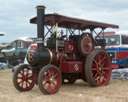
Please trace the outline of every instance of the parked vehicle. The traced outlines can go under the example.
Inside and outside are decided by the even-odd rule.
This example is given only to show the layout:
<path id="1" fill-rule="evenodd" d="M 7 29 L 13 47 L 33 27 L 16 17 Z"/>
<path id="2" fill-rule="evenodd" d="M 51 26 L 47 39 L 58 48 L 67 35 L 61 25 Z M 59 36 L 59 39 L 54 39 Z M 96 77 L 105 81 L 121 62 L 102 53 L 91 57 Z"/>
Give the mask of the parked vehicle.
<path id="1" fill-rule="evenodd" d="M 19 38 L 10 43 L 7 47 L 1 50 L 1 52 L 4 56 L 6 59 L 8 64 L 12 66 L 14 66 L 20 63 L 23 63 L 25 56 L 27 52 L 27 50 L 30 44 L 33 42 L 32 39 L 24 37 L 20 37 L 22 38 Z"/>
<path id="2" fill-rule="evenodd" d="M 117 33 L 118 34 L 114 33 L 116 34 L 112 33 L 114 34 L 105 34 L 105 36 L 107 47 L 106 46 L 107 51 L 111 57 L 112 59 L 112 67 L 115 68 L 124 68 L 128 67 L 128 36 L 127 34 Z"/>
<path id="3" fill-rule="evenodd" d="M 5 69 L 9 68 L 8 67 L 7 63 L 0 62 L 0 70 Z"/>
<path id="4" fill-rule="evenodd" d="M 29 64 L 21 64 L 18 66 L 16 66 L 16 70 L 14 72 L 13 79 L 13 83 L 16 89 L 23 92 L 23 91 L 27 91 L 31 90 L 34 86 L 35 84 L 39 86 L 40 91 L 45 94 L 53 94 L 57 92 L 61 86 L 62 81 L 64 84 L 66 79 L 69 82 L 65 82 L 68 83 L 73 84 L 78 79 L 82 79 L 87 82 L 91 86 L 101 86 L 106 85 L 108 84 L 111 77 L 111 62 L 110 58 L 104 48 L 105 48 L 105 40 L 99 36 L 105 29 L 106 28 L 118 28 L 118 26 L 116 25 L 85 20 L 74 18 L 69 17 L 57 14 L 45 14 L 45 7 L 43 6 L 38 6 L 37 9 L 37 17 L 32 18 L 30 21 L 32 23 L 37 24 L 37 43 L 31 45 L 30 48 L 27 53 L 27 60 Z M 100 28 L 101 32 L 96 32 L 96 28 Z M 59 34 L 58 32 L 55 28 L 61 29 L 61 31 Z M 95 46 L 100 46 L 100 48 L 96 49 Z M 90 32 L 85 32 L 83 31 L 87 30 Z M 48 29 L 45 31 L 44 27 Z M 92 35 L 95 33 L 95 37 Z M 45 43 L 46 40 L 46 45 Z"/>
<path id="5" fill-rule="evenodd" d="M 112 79 L 119 79 L 124 80 L 128 80 L 128 68 L 125 68 L 121 69 L 113 69 L 112 72 Z"/>

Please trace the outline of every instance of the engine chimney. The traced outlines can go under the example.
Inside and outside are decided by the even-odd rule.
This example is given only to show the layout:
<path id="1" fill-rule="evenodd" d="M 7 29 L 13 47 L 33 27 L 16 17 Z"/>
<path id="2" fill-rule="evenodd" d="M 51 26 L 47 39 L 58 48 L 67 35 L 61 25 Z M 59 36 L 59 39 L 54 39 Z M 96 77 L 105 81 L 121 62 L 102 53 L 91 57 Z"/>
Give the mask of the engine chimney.
<path id="1" fill-rule="evenodd" d="M 40 5 L 38 6 L 37 7 L 37 37 L 39 41 L 37 42 L 38 44 L 38 48 L 43 48 L 44 44 L 44 26 L 45 20 L 44 22 L 45 18 L 44 20 L 45 16 L 45 6 L 41 5 Z"/>

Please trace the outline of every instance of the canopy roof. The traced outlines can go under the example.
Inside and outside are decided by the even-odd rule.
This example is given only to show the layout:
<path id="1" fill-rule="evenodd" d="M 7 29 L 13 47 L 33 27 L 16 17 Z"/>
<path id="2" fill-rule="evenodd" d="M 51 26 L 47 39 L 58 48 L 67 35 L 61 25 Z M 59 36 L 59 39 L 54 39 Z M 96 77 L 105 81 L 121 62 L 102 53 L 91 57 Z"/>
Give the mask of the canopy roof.
<path id="1" fill-rule="evenodd" d="M 81 19 L 69 17 L 61 15 L 55 13 L 53 14 L 46 14 L 45 17 L 45 25 L 53 26 L 53 24 L 54 26 L 57 22 L 59 27 L 68 28 L 79 29 L 83 30 L 88 28 L 92 29 L 99 28 L 104 28 L 102 29 L 107 28 L 119 28 L 119 26 L 117 25 L 105 23 L 93 21 Z M 33 17 L 35 18 L 30 19 L 30 23 L 32 23 L 36 24 L 36 21 L 37 17 Z"/>

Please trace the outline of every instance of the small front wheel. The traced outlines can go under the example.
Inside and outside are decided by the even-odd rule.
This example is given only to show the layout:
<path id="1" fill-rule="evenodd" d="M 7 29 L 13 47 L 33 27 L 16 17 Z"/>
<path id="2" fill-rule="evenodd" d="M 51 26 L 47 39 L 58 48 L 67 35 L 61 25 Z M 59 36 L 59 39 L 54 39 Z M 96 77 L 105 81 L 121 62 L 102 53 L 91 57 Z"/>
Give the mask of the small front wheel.
<path id="1" fill-rule="evenodd" d="M 38 77 L 38 81 L 39 89 L 40 89 L 42 93 L 47 94 L 54 94 L 58 91 L 61 86 L 61 82 L 62 82 L 60 70 L 55 66 L 51 65 L 46 65 L 46 66 L 42 68 L 40 72 Z"/>
<path id="2" fill-rule="evenodd" d="M 34 86 L 35 85 L 36 75 L 35 74 L 29 65 L 25 64 L 21 64 L 19 65 L 15 68 L 15 69 L 13 77 L 13 83 L 15 88 L 19 91 L 24 92 L 22 91 L 27 91 L 31 90 Z"/>

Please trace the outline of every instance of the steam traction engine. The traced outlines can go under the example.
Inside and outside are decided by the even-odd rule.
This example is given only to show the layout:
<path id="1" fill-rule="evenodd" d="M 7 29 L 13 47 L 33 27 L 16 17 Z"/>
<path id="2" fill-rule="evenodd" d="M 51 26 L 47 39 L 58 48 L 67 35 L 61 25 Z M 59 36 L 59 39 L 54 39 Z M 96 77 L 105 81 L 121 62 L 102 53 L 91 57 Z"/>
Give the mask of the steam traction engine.
<path id="1" fill-rule="evenodd" d="M 31 90 L 34 86 L 35 84 L 38 85 L 40 90 L 45 94 L 53 94 L 57 92 L 61 86 L 62 83 L 68 83 L 72 84 L 73 83 L 78 79 L 82 79 L 92 86 L 100 86 L 107 85 L 109 82 L 111 75 L 111 61 L 108 55 L 104 49 L 105 45 L 105 41 L 104 38 L 103 33 L 106 28 L 118 28 L 118 26 L 116 25 L 109 24 L 96 22 L 92 21 L 77 19 L 57 14 L 45 14 L 45 7 L 43 6 L 37 6 L 37 17 L 32 18 L 30 21 L 32 23 L 37 24 L 37 43 L 31 45 L 29 49 L 28 50 L 27 57 L 26 57 L 29 64 L 21 64 L 17 66 L 13 76 L 13 82 L 16 89 L 20 91 L 27 91 Z M 99 28 L 100 32 L 95 31 L 98 27 Z M 60 32 L 56 31 L 59 26 L 58 30 L 62 31 Z"/>

